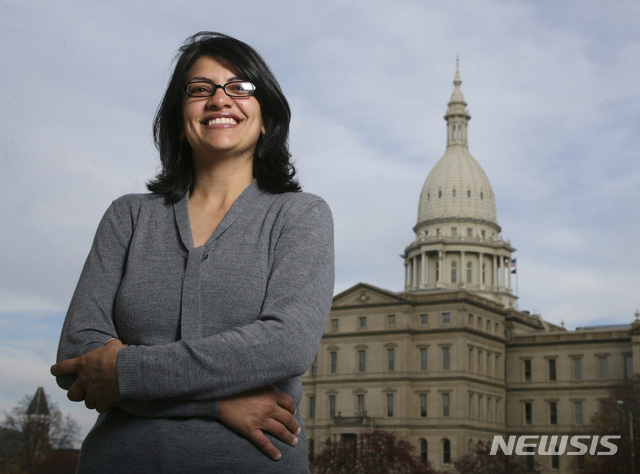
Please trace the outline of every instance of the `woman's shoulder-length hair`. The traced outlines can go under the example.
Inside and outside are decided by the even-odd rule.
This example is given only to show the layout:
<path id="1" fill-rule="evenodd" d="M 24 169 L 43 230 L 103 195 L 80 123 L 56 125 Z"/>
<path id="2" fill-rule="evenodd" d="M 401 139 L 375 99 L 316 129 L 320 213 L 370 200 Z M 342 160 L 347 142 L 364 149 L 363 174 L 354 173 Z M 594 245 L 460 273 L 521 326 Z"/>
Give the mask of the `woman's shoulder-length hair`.
<path id="1" fill-rule="evenodd" d="M 260 135 L 254 154 L 253 173 L 259 187 L 264 191 L 275 194 L 302 190 L 295 177 L 295 169 L 292 163 L 288 145 L 289 128 L 291 116 L 289 105 L 275 77 L 262 57 L 250 46 L 230 36 L 213 32 L 200 32 L 187 39 L 178 52 L 174 70 L 162 101 L 157 110 L 153 124 L 154 142 L 159 151 L 161 168 L 157 175 L 146 184 L 150 191 L 166 195 L 167 202 L 177 202 L 193 187 L 195 177 L 190 146 L 182 136 L 183 119 L 182 112 L 183 93 L 189 70 L 200 57 L 222 58 L 242 78 L 253 83 L 256 87 L 254 95 L 260 104 L 266 135 Z"/>

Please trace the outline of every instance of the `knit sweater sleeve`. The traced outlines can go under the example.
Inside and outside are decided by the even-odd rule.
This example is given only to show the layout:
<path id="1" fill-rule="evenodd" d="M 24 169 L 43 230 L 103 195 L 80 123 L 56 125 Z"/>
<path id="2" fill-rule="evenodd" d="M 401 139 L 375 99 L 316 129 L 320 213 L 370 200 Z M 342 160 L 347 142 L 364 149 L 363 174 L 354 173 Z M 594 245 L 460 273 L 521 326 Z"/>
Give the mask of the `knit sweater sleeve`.
<path id="1" fill-rule="evenodd" d="M 130 206 L 123 205 L 121 201 L 115 201 L 106 211 L 99 225 L 69 307 L 60 338 L 57 357 L 58 361 L 77 357 L 104 345 L 110 339 L 119 337 L 114 324 L 113 311 L 116 296 L 126 265 L 127 253 L 136 217 Z M 195 416 L 217 418 L 217 400 L 189 400 L 169 399 L 142 403 L 138 401 L 122 399 L 117 406 L 130 414 L 149 417 L 186 417 Z M 75 379 L 75 375 L 57 376 L 57 384 L 67 391 Z"/>
<path id="2" fill-rule="evenodd" d="M 149 346 L 127 346 L 120 351 L 118 359 L 118 377 L 122 397 L 135 400 L 156 400 L 176 397 L 194 400 L 211 400 L 296 377 L 304 373 L 312 363 L 326 325 L 331 305 L 334 279 L 333 234 L 333 223 L 329 207 L 321 198 L 301 199 L 285 211 L 274 248 L 273 262 L 268 280 L 265 299 L 260 313 L 252 323 L 202 338 Z"/>
<path id="3" fill-rule="evenodd" d="M 125 268 L 127 251 L 132 231 L 122 223 L 132 219 L 123 219 L 115 201 L 106 211 L 98 227 L 88 256 L 85 263 L 69 307 L 62 331 L 57 354 L 58 361 L 77 357 L 104 345 L 109 339 L 118 337 L 113 318 L 113 309 L 117 291 Z M 73 382 L 74 377 L 58 377 L 58 384 L 65 389 Z"/>

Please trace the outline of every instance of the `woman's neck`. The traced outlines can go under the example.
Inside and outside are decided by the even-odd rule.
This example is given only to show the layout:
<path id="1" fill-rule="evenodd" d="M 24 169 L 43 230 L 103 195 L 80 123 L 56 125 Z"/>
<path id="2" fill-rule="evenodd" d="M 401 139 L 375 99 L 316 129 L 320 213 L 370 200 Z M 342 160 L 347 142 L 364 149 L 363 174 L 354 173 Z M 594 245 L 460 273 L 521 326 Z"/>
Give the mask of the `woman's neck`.
<path id="1" fill-rule="evenodd" d="M 232 204 L 235 200 L 253 180 L 253 160 L 249 158 L 241 159 L 236 159 L 213 161 L 194 160 L 195 182 L 190 197 L 190 202 L 194 197 L 200 204 L 207 203 L 207 208 L 211 205 L 223 205 L 227 203 Z"/>

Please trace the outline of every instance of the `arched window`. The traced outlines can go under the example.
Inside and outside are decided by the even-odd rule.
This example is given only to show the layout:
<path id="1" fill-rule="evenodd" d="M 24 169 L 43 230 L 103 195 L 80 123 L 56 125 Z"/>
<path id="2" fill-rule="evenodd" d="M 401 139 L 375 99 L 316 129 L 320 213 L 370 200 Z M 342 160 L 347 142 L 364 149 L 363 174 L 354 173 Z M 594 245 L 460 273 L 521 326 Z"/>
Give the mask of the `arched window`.
<path id="1" fill-rule="evenodd" d="M 420 443 L 420 455 L 423 462 L 427 462 L 428 460 L 428 444 L 426 440 L 421 438 Z"/>
<path id="2" fill-rule="evenodd" d="M 456 190 L 457 189 L 453 188 L 452 193 L 452 197 L 454 197 L 455 199 L 456 195 Z"/>
<path id="3" fill-rule="evenodd" d="M 442 446 L 443 452 L 443 464 L 447 465 L 450 464 L 451 460 L 451 447 L 450 440 L 446 438 L 444 439 L 443 440 Z"/>

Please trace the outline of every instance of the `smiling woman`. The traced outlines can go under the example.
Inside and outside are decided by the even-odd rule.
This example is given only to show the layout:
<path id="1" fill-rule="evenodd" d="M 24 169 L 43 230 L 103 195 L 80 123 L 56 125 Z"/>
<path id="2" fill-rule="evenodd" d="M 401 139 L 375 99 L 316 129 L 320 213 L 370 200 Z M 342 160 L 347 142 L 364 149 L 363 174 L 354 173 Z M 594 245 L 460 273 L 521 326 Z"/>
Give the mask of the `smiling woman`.
<path id="1" fill-rule="evenodd" d="M 167 195 L 171 203 L 179 200 L 192 185 L 195 177 L 191 164 L 192 150 L 185 138 L 184 121 L 185 96 L 189 96 L 185 89 L 189 83 L 196 80 L 218 85 L 225 85 L 226 81 L 214 83 L 209 76 L 199 77 L 192 69 L 200 59 L 210 59 L 220 63 L 237 77 L 230 78 L 249 82 L 256 88 L 251 95 L 259 104 L 265 133 L 258 137 L 255 147 L 253 166 L 253 175 L 262 190 L 273 193 L 299 191 L 300 187 L 295 179 L 295 170 L 290 161 L 288 142 L 289 127 L 291 115 L 288 103 L 272 72 L 257 52 L 244 43 L 223 35 L 201 33 L 193 37 L 181 48 L 171 80 L 154 122 L 154 138 L 160 153 L 162 170 L 149 184 L 150 190 Z M 216 94 L 218 88 L 214 88 L 212 96 Z"/>
<path id="2" fill-rule="evenodd" d="M 57 364 L 51 370 L 70 397 L 101 413 L 83 444 L 78 472 L 307 472 L 306 440 L 297 408 L 303 393 L 299 377 L 311 365 L 326 324 L 333 290 L 333 229 L 330 209 L 320 197 L 300 192 L 287 146 L 290 113 L 286 100 L 268 67 L 253 49 L 238 40 L 215 33 L 201 33 L 191 38 L 182 49 L 153 127 L 163 169 L 148 186 L 152 194 L 123 196 L 112 203 L 101 222 L 67 314 L 60 341 Z"/>
<path id="3" fill-rule="evenodd" d="M 225 61 L 210 57 L 201 57 L 194 63 L 189 72 L 183 108 L 183 123 L 184 136 L 192 151 L 192 157 L 197 176 L 203 176 L 209 172 L 218 173 L 221 166 L 228 168 L 224 171 L 243 173 L 250 182 L 253 178 L 253 161 L 256 145 L 260 136 L 266 133 L 262 119 L 260 104 L 253 95 L 230 96 L 226 89 L 228 84 L 239 84 L 241 80 Z M 189 94 L 189 86 L 193 84 L 202 84 L 195 91 L 196 96 Z M 207 89 L 207 84 L 212 93 L 210 96 L 202 96 Z M 228 169 L 231 163 L 235 165 Z"/>

